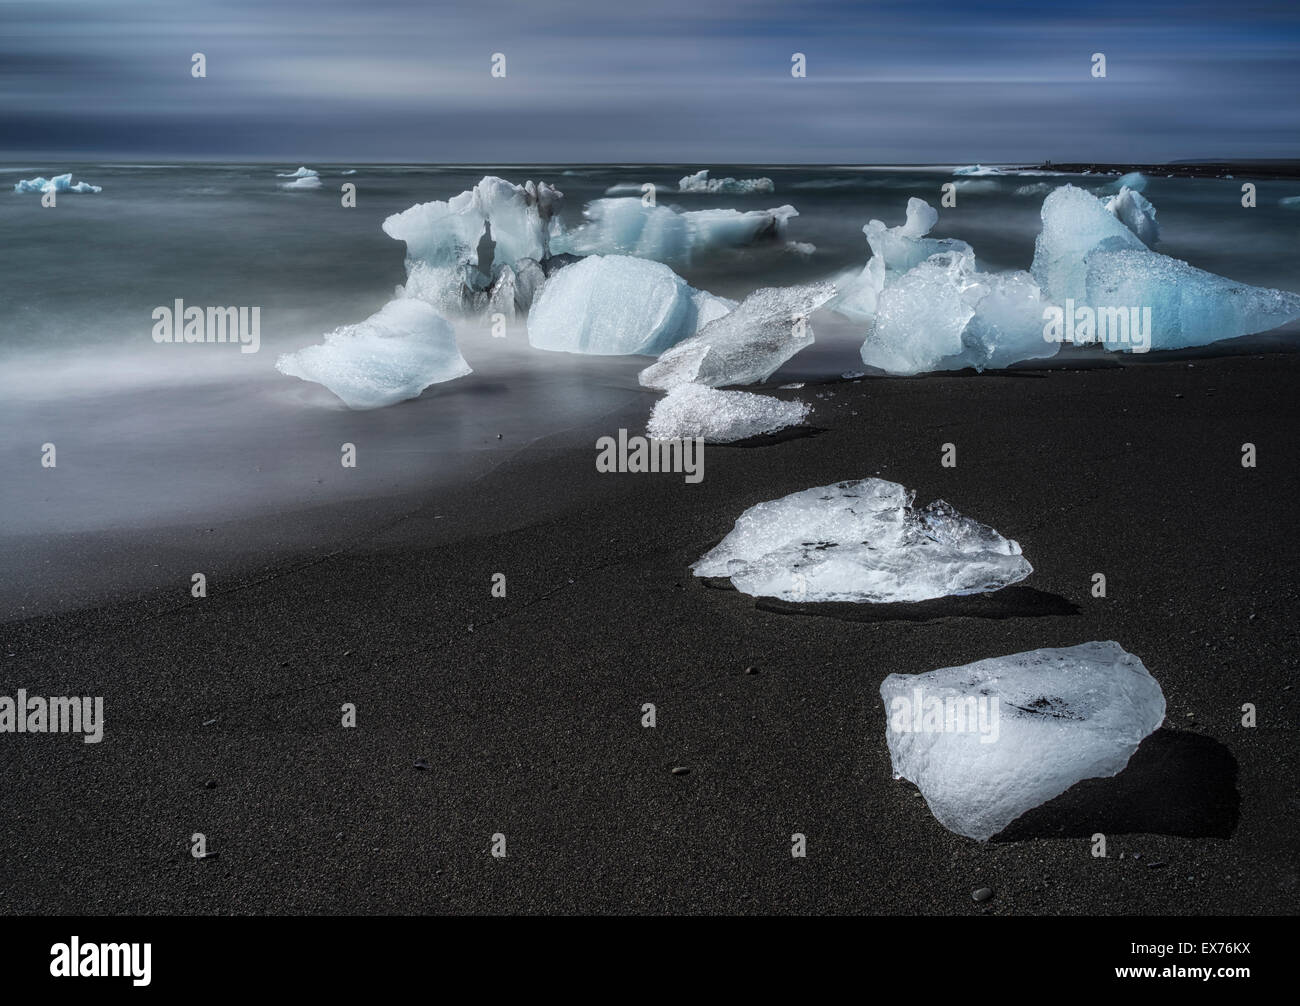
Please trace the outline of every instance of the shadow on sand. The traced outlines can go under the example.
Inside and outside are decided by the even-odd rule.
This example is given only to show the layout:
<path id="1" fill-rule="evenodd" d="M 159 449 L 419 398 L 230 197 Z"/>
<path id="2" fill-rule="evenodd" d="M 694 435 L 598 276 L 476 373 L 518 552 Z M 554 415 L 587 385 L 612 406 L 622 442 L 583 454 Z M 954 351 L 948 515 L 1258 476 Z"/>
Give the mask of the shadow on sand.
<path id="1" fill-rule="evenodd" d="M 791 602 L 773 598 L 755 598 L 755 608 L 780 614 L 821 616 L 856 622 L 906 621 L 922 622 L 957 617 L 993 619 L 1052 616 L 1070 616 L 1078 613 L 1078 606 L 1061 596 L 1017 584 L 986 594 L 941 597 L 919 602 L 897 602 L 870 604 L 847 602 Z M 734 589 L 728 580 L 721 578 L 707 578 L 706 586 L 722 589 Z"/>
<path id="2" fill-rule="evenodd" d="M 1230 837 L 1238 822 L 1240 798 L 1236 788 L 1237 761 L 1223 744 L 1199 734 L 1162 728 L 1145 738 L 1124 770 L 1112 778 L 1083 780 L 1052 800 L 1025 813 L 991 840 L 998 843 L 1039 838 L 1085 838 L 1095 834 L 1147 833 L 1185 837 Z"/>

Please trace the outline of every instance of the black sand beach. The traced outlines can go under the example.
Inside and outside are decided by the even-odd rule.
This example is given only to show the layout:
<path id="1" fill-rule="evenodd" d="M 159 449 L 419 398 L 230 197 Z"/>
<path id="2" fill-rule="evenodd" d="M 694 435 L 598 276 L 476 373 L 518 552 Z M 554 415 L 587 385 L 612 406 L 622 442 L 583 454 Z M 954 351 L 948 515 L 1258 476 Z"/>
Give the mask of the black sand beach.
<path id="1" fill-rule="evenodd" d="M 703 483 L 688 486 L 679 475 L 597 474 L 591 438 L 555 436 L 457 491 L 311 515 L 339 530 L 316 554 L 265 567 L 235 565 L 236 548 L 156 551 L 150 533 L 131 543 L 142 562 L 175 566 L 177 585 L 130 601 L 0 625 L 6 682 L 34 694 L 105 696 L 103 743 L 51 735 L 12 737 L 0 749 L 7 799 L 0 821 L 0 913 L 474 913 L 1284 914 L 1300 908 L 1294 822 L 1297 809 L 1296 691 L 1300 472 L 1297 467 L 1299 355 L 1278 354 L 834 383 L 778 393 L 813 402 L 815 434 L 750 446 L 708 447 Z M 983 845 L 945 831 L 910 784 L 891 779 L 881 679 L 1041 647 L 1110 639 L 1139 655 L 1165 692 L 1168 717 L 1118 778 L 1084 782 Z M 900 482 L 1018 539 L 1036 571 L 1022 584 L 993 596 L 883 612 L 836 606 L 804 612 L 701 583 L 687 569 L 750 505 L 811 486 L 874 475 Z M 636 409 L 607 417 L 604 432 L 643 430 L 653 394 Z M 189 598 L 189 571 L 208 569 L 209 597 Z M 196 832 L 217 855 L 197 861 L 188 850 Z M 940 467 L 941 444 L 957 445 L 958 467 Z M 1106 573 L 1108 597 L 1090 596 L 1093 573 Z M 356 703 L 357 727 L 340 727 L 342 704 Z M 807 835 L 807 858 L 790 857 L 794 832 Z M 1090 855 L 1095 832 L 1108 836 L 1108 858 Z M 1241 466 L 1242 443 L 1256 444 L 1258 467 Z M 1257 705 L 1258 727 L 1240 725 L 1245 702 Z M 656 705 L 657 727 L 641 727 L 642 704 Z M 507 597 L 490 596 L 496 572 L 507 575 Z M 506 838 L 506 858 L 488 852 L 495 833 Z M 238 525 L 214 537 L 238 543 Z"/>

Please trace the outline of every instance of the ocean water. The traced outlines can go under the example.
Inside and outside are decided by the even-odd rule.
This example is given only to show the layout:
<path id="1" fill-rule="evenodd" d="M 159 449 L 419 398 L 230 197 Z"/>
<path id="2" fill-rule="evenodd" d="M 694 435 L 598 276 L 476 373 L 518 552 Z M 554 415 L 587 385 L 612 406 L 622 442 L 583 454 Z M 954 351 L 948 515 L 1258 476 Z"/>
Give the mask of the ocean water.
<path id="1" fill-rule="evenodd" d="M 458 323 L 458 339 L 474 375 L 428 389 L 420 399 L 373 412 L 349 412 L 324 388 L 281 375 L 273 367 L 278 354 L 320 341 L 323 332 L 367 318 L 404 282 L 404 245 L 381 232 L 383 218 L 412 204 L 456 195 L 485 175 L 549 181 L 565 193 L 565 223 L 577 224 L 584 205 L 616 185 L 658 184 L 660 203 L 684 208 L 796 206 L 786 238 L 817 247 L 808 257 L 776 244 L 722 253 L 680 270 L 689 284 L 737 299 L 755 288 L 816 280 L 865 263 L 869 253 L 860 228 L 872 217 L 900 224 L 910 195 L 939 205 L 940 185 L 953 179 L 950 168 L 709 166 L 712 177 L 772 177 L 776 192 L 744 195 L 674 192 L 678 179 L 701 166 L 542 166 L 310 165 L 322 174 L 319 190 L 285 190 L 275 173 L 293 171 L 295 164 L 12 163 L 0 165 L 0 451 L 6 476 L 0 488 L 0 583 L 21 583 L 52 564 L 69 537 L 161 528 L 194 528 L 268 511 L 280 512 L 437 486 L 477 474 L 545 437 L 584 436 L 607 414 L 643 399 L 647 416 L 654 398 L 635 382 L 645 359 L 587 358 L 531 350 L 521 327 L 493 340 L 484 322 Z M 1300 291 L 1300 210 L 1280 207 L 1280 199 L 1300 195 L 1300 182 L 1258 181 L 1258 209 L 1240 207 L 1240 181 L 1154 178 L 1145 192 L 1160 212 L 1161 251 L 1239 281 Z M 1068 181 L 1098 190 L 1108 178 L 1000 176 L 962 179 L 956 208 L 942 209 L 934 234 L 971 242 L 984 269 L 1029 268 L 1045 187 Z M 261 308 L 261 351 L 244 355 L 233 345 L 155 345 L 152 311 L 179 298 L 191 305 L 243 305 Z M 824 311 L 813 320 L 818 341 L 774 376 L 773 383 L 827 379 L 859 369 L 860 330 Z M 17 179 L 66 173 L 104 188 L 95 195 L 63 194 L 51 210 L 37 196 L 11 192 Z M 1285 331 L 1208 351 L 1294 345 L 1297 333 Z M 279 530 L 273 545 L 283 549 L 320 541 L 321 526 L 304 520 L 299 541 Z M 349 472 L 337 460 L 342 442 L 358 444 L 361 464 Z M 357 206 L 341 207 L 342 183 L 357 184 Z M 45 443 L 56 445 L 57 469 L 41 469 Z"/>

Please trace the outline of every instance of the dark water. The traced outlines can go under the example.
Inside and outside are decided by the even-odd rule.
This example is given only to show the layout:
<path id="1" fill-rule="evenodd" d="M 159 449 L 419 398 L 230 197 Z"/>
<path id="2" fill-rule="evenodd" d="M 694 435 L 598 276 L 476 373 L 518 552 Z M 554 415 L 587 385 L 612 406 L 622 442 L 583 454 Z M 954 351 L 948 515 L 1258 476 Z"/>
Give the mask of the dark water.
<path id="1" fill-rule="evenodd" d="M 701 166 L 475 167 L 386 166 L 310 165 L 322 173 L 320 190 L 286 191 L 275 174 L 298 165 L 21 164 L 0 167 L 0 275 L 0 451 L 6 475 L 0 494 L 6 579 L 22 578 L 65 533 L 187 525 L 441 484 L 476 473 L 543 436 L 590 428 L 603 414 L 649 395 L 635 384 L 643 359 L 583 358 L 530 350 L 522 329 L 492 340 L 480 322 L 459 325 L 461 348 L 475 374 L 428 390 L 419 400 L 368 413 L 348 412 L 324 389 L 276 373 L 275 357 L 374 313 L 404 280 L 404 247 L 379 229 L 385 217 L 418 202 L 449 198 L 487 175 L 549 181 L 565 192 L 565 223 L 578 223 L 583 205 L 617 184 L 657 183 L 661 205 L 757 209 L 791 203 L 800 211 L 786 237 L 817 247 L 808 257 L 775 245 L 717 254 L 680 270 L 691 285 L 738 299 L 754 288 L 825 278 L 865 263 L 868 252 L 861 228 L 872 217 L 900 224 L 908 196 L 936 204 L 951 169 L 709 166 L 713 177 L 772 177 L 774 194 L 676 194 L 677 179 Z M 1163 252 L 1240 281 L 1300 291 L 1300 210 L 1279 206 L 1281 198 L 1300 195 L 1300 183 L 1259 181 L 1258 209 L 1242 209 L 1237 180 L 1152 179 L 1145 193 L 1158 208 Z M 1045 187 L 1069 181 L 1100 189 L 1105 177 L 1002 177 L 961 179 L 956 208 L 941 209 L 935 236 L 957 236 L 971 243 L 985 269 L 1029 268 Z M 262 350 L 250 355 L 224 345 L 155 345 L 150 336 L 153 309 L 179 298 L 192 305 L 260 305 Z M 860 331 L 835 315 L 814 318 L 818 342 L 775 375 L 773 383 L 829 377 L 859 369 Z M 97 195 L 60 194 L 56 208 L 43 208 L 37 195 L 8 192 L 17 179 L 66 173 L 104 188 Z M 340 468 L 341 443 L 357 443 L 365 477 Z M 357 208 L 340 206 L 342 183 L 357 184 Z M 57 469 L 39 467 L 44 443 L 56 444 Z"/>

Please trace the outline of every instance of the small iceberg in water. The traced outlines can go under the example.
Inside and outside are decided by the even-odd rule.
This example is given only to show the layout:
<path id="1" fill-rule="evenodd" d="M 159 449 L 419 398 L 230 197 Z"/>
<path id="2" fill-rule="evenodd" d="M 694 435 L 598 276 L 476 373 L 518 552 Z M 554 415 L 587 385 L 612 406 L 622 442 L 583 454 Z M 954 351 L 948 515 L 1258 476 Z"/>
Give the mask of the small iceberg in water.
<path id="1" fill-rule="evenodd" d="M 472 370 L 460 354 L 451 325 L 424 302 L 412 299 L 392 300 L 378 312 L 358 324 L 343 326 L 325 335 L 324 343 L 280 356 L 275 368 L 283 374 L 324 385 L 349 407 L 358 410 L 379 408 L 418 396 L 429 386 L 470 374 Z"/>
<path id="2" fill-rule="evenodd" d="M 709 171 L 705 169 L 681 178 L 678 184 L 679 191 L 683 193 L 720 193 L 735 194 L 768 193 L 775 191 L 774 183 L 770 178 L 764 177 L 752 179 L 738 179 L 730 177 L 719 179 L 709 179 Z"/>
<path id="3" fill-rule="evenodd" d="M 60 193 L 92 194 L 101 192 L 103 187 L 90 184 L 84 181 L 73 183 L 71 172 L 47 178 L 41 176 L 16 182 L 13 189 L 17 193 L 45 193 L 49 192 Z"/>

